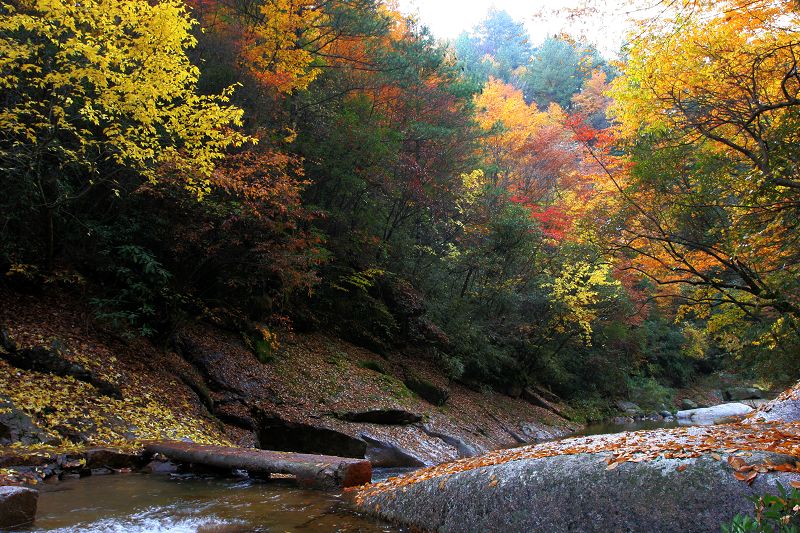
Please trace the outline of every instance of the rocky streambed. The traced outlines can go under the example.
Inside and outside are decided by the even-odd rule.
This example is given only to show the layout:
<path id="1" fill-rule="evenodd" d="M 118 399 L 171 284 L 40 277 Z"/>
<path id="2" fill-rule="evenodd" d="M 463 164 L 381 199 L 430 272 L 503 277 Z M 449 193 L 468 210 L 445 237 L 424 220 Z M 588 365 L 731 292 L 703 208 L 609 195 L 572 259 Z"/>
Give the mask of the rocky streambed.
<path id="1" fill-rule="evenodd" d="M 430 468 L 361 488 L 353 494 L 358 508 L 380 518 L 432 531 L 567 531 L 696 532 L 719 531 L 720 525 L 739 513 L 752 513 L 751 496 L 775 491 L 779 482 L 785 486 L 800 481 L 796 460 L 800 457 L 800 391 L 794 388 L 740 422 L 714 426 L 700 426 L 582 437 L 499 451 Z"/>
<path id="2" fill-rule="evenodd" d="M 553 441 L 538 446 L 506 449 L 454 463 L 447 463 L 386 482 L 386 470 L 378 470 L 372 480 L 378 483 L 363 490 L 357 496 L 360 509 L 354 514 L 342 499 L 339 491 L 304 490 L 284 475 L 265 483 L 262 475 L 231 477 L 231 469 L 215 469 L 175 463 L 149 448 L 140 454 L 93 447 L 80 453 L 11 453 L 0 454 L 0 465 L 28 464 L 23 468 L 15 467 L 19 474 L 63 482 L 39 484 L 41 499 L 35 530 L 140 531 L 210 530 L 219 531 L 262 531 L 279 523 L 283 527 L 296 526 L 313 508 L 318 516 L 307 518 L 316 524 L 329 524 L 331 531 L 356 529 L 360 531 L 396 531 L 395 525 L 428 522 L 432 511 L 445 517 L 434 529 L 461 531 L 480 530 L 490 522 L 503 525 L 503 530 L 556 530 L 554 523 L 582 531 L 613 526 L 615 517 L 624 513 L 631 531 L 645 531 L 653 519 L 666 521 L 668 513 L 682 509 L 701 514 L 711 514 L 708 523 L 736 508 L 737 496 L 766 487 L 766 477 L 755 478 L 753 488 L 732 482 L 731 475 L 718 468 L 719 462 L 736 455 L 706 455 L 675 451 L 676 447 L 718 438 L 718 429 L 692 428 L 685 433 L 654 439 L 652 433 L 638 431 Z M 1 528 L 30 522 L 36 512 L 38 491 L 9 487 L 0 497 Z M 235 497 L 241 517 L 226 511 L 231 495 L 225 492 L 231 488 L 245 493 Z M 648 506 L 669 496 L 677 488 L 689 501 L 673 498 L 653 512 Z M 402 487 L 401 500 L 411 498 L 410 507 L 392 507 L 398 499 L 389 489 L 396 485 Z M 742 408 L 726 404 L 705 411 L 725 415 Z M 107 493 L 103 487 L 124 492 L 141 491 L 129 500 Z M 731 441 L 748 436 L 725 431 L 727 446 L 741 445 Z M 702 496 L 708 482 L 720 486 L 711 499 Z M 534 513 L 520 502 L 536 501 Z M 202 457 L 210 447 L 195 446 Z M 642 425 L 678 423 L 642 421 Z M 60 516 L 58 510 L 68 508 L 68 516 Z M 282 516 L 277 522 L 270 516 L 276 512 Z M 658 457 L 665 449 L 671 457 Z M 690 459 L 691 471 L 682 465 Z M 163 474 L 143 477 L 136 473 Z M 607 471 L 618 472 L 606 480 Z M 463 522 L 466 516 L 480 521 Z M 756 425 L 744 431 L 754 434 Z"/>

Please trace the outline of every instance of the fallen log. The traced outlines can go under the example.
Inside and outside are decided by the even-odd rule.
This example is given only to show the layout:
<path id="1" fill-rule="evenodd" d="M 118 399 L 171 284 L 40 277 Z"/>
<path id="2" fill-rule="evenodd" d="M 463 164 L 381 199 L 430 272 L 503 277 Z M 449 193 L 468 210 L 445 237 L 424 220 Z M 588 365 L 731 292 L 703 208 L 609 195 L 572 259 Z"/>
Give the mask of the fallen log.
<path id="1" fill-rule="evenodd" d="M 189 463 L 227 469 L 243 469 L 249 473 L 264 474 L 288 474 L 294 476 L 299 484 L 306 487 L 329 489 L 361 485 L 371 481 L 371 464 L 368 460 L 329 456 L 207 445 L 174 441 L 147 442 L 144 449 L 149 453 L 159 453 L 176 462 Z"/>

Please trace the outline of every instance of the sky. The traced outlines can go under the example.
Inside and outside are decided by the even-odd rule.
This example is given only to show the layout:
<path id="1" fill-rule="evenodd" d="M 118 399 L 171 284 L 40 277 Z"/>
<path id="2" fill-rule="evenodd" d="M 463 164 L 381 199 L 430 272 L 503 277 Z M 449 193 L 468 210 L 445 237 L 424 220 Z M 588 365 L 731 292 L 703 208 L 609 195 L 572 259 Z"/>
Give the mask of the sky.
<path id="1" fill-rule="evenodd" d="M 418 15 L 422 23 L 429 27 L 436 36 L 443 39 L 453 39 L 464 30 L 470 30 L 483 19 L 491 7 L 507 11 L 514 19 L 524 22 L 534 44 L 541 42 L 546 36 L 556 34 L 564 31 L 574 36 L 584 36 L 593 43 L 606 55 L 614 55 L 623 41 L 626 28 L 625 16 L 620 14 L 626 10 L 612 6 L 624 0 L 597 2 L 605 6 L 605 15 L 597 14 L 580 22 L 568 21 L 565 16 L 559 17 L 547 12 L 557 8 L 576 7 L 580 0 L 398 0 L 400 10 L 405 13 Z"/>

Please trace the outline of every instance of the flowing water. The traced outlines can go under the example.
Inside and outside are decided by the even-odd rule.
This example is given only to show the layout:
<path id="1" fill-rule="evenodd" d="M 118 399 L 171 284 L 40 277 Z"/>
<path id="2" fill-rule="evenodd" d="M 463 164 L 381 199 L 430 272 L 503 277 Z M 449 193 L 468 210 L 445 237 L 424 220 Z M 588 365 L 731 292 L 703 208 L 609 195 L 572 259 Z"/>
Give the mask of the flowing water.
<path id="1" fill-rule="evenodd" d="M 238 478 L 225 478 L 190 475 L 122 474 L 67 481 L 44 485 L 41 489 L 36 523 L 25 531 L 45 532 L 128 533 L 167 533 L 322 532 L 399 532 L 404 530 L 354 512 L 343 494 L 301 489 L 286 482 L 276 481 L 264 482 Z M 574 436 L 676 426 L 677 422 L 645 422 L 629 425 L 599 424 L 586 427 Z M 379 469 L 374 472 L 374 482 L 408 469 Z"/>
<path id="2" fill-rule="evenodd" d="M 287 483 L 204 477 L 145 474 L 121 474 L 66 481 L 41 487 L 36 523 L 26 531 L 70 533 L 155 533 L 159 532 L 182 533 L 308 532 L 397 532 L 402 530 L 355 513 L 349 507 L 341 494 L 299 489 Z"/>
<path id="3" fill-rule="evenodd" d="M 626 424 L 618 424 L 611 422 L 594 423 L 586 426 L 574 434 L 568 436 L 572 437 L 619 433 L 627 431 L 650 430 L 655 429 L 679 427 L 681 425 L 694 425 L 687 422 L 679 421 L 672 419 L 670 420 L 641 420 Z"/>

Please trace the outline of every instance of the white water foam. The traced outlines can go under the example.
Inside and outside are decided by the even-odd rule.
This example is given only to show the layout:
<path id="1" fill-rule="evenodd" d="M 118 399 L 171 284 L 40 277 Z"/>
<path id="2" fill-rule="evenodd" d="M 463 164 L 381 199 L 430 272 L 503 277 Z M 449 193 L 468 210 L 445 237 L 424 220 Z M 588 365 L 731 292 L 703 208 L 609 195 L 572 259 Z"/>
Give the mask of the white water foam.
<path id="1" fill-rule="evenodd" d="M 236 520 L 222 519 L 213 515 L 200 517 L 190 516 L 176 517 L 170 510 L 163 508 L 152 508 L 142 512 L 124 517 L 109 518 L 82 524 L 77 524 L 71 527 L 43 530 L 52 533 L 73 533 L 77 531 L 84 533 L 195 533 L 205 531 L 226 531 L 230 528 L 238 530 L 237 526 L 243 526 L 245 522 Z M 165 512 L 169 512 L 171 516 L 164 516 Z"/>

